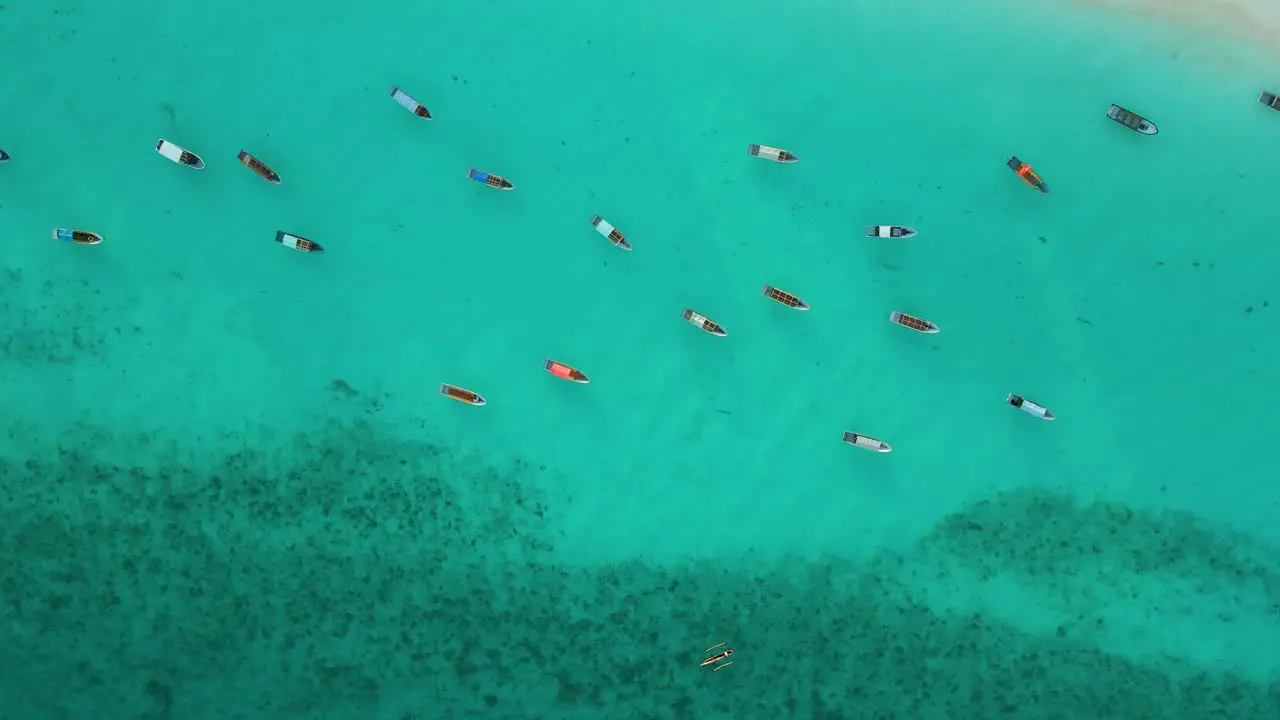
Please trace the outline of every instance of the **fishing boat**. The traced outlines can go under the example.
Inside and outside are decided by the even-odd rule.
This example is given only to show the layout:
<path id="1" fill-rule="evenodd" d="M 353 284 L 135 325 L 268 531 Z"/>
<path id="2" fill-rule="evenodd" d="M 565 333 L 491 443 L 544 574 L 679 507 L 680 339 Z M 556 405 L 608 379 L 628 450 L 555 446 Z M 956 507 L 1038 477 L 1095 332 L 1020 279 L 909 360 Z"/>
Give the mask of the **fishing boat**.
<path id="1" fill-rule="evenodd" d="M 391 86 L 389 93 L 393 100 L 413 114 L 418 117 L 430 120 L 433 119 L 430 113 L 423 105 L 395 86 Z"/>
<path id="2" fill-rule="evenodd" d="M 245 166 L 252 170 L 262 178 L 274 184 L 281 184 L 281 177 L 271 168 L 261 161 L 241 149 L 238 155 L 238 160 Z"/>
<path id="3" fill-rule="evenodd" d="M 450 384 L 442 383 L 439 387 L 439 394 L 469 405 L 480 406 L 486 405 L 486 400 L 479 394 Z"/>
<path id="4" fill-rule="evenodd" d="M 1043 179 L 1036 173 L 1035 173 L 1030 165 L 1021 161 L 1014 155 L 1007 163 L 1008 167 L 1032 188 L 1043 194 L 1049 194 L 1049 189 Z"/>
<path id="5" fill-rule="evenodd" d="M 748 154 L 752 156 L 781 163 L 794 163 L 799 161 L 798 156 L 788 150 L 757 144 L 749 144 L 748 149 Z"/>
<path id="6" fill-rule="evenodd" d="M 695 312 L 691 309 L 685 309 L 682 317 L 692 324 L 715 336 L 724 337 L 727 333 L 722 326 L 708 318 Z"/>
<path id="7" fill-rule="evenodd" d="M 513 190 L 515 186 L 509 181 L 503 177 L 477 170 L 473 168 L 469 170 L 468 177 L 471 179 L 491 187 L 502 190 Z"/>
<path id="8" fill-rule="evenodd" d="M 161 138 L 158 141 L 156 148 L 159 154 L 176 163 L 184 165 L 198 170 L 204 169 L 205 165 L 204 161 L 197 155 L 175 144 Z"/>
<path id="9" fill-rule="evenodd" d="M 889 318 L 890 322 L 896 324 L 924 333 L 931 334 L 938 333 L 939 329 L 937 325 L 930 321 L 897 311 L 891 311 Z"/>
<path id="10" fill-rule="evenodd" d="M 762 294 L 786 306 L 799 310 L 806 311 L 810 309 L 809 305 L 797 296 L 769 285 L 763 285 Z"/>
<path id="11" fill-rule="evenodd" d="M 576 369 L 567 365 L 549 359 L 544 362 L 544 368 L 553 375 L 559 378 L 582 384 L 590 383 L 590 381 L 587 375 Z"/>
<path id="12" fill-rule="evenodd" d="M 10 160 L 9 154 L 2 150 L 0 150 L 0 162 L 6 162 Z"/>
<path id="13" fill-rule="evenodd" d="M 100 244 L 104 241 L 103 237 L 99 234 L 87 231 L 59 228 L 55 228 L 52 232 L 52 238 L 58 240 L 67 241 L 79 244 L 90 245 Z"/>
<path id="14" fill-rule="evenodd" d="M 870 225 L 865 227 L 865 237 L 888 238 L 909 238 L 915 236 L 918 232 L 914 229 L 906 226 L 886 225 Z"/>
<path id="15" fill-rule="evenodd" d="M 1018 395 L 1011 393 L 1007 395 L 1006 402 L 1012 406 L 1021 410 L 1035 417 L 1045 420 L 1052 420 L 1056 419 L 1053 413 L 1043 406 L 1028 400 Z"/>
<path id="16" fill-rule="evenodd" d="M 283 231 L 277 231 L 275 238 L 276 242 L 295 250 L 306 253 L 325 253 L 324 248 L 319 244 L 301 237 L 287 233 Z"/>
<path id="17" fill-rule="evenodd" d="M 1105 116 L 1139 133 L 1146 135 L 1154 135 L 1158 133 L 1158 128 L 1154 123 L 1142 117 L 1115 104 L 1111 104 Z"/>
<path id="18" fill-rule="evenodd" d="M 891 446 L 880 440 L 867 436 L 847 431 L 843 432 L 843 441 L 848 444 L 864 449 L 882 453 L 887 453 L 892 451 Z"/>
<path id="19" fill-rule="evenodd" d="M 623 234 L 608 222 L 604 220 L 598 215 L 593 215 L 591 219 L 591 224 L 601 235 L 605 237 L 616 246 L 624 250 L 631 251 L 632 247 L 628 242 Z"/>
<path id="20" fill-rule="evenodd" d="M 1278 96 L 1269 92 L 1263 91 L 1259 97 L 1259 102 L 1265 106 L 1280 111 L 1280 96 Z"/>

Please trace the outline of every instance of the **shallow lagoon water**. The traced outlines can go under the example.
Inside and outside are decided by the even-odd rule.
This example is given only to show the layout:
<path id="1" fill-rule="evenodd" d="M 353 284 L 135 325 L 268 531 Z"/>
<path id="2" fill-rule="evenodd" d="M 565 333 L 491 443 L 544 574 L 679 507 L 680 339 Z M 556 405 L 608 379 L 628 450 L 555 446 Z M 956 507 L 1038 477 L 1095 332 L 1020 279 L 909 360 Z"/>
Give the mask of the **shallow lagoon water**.
<path id="1" fill-rule="evenodd" d="M 16 67 L 2 106 L 0 144 L 14 159 L 0 168 L 6 442 L 0 494 L 1 718 L 214 718 L 941 717 L 1275 717 L 1280 709 L 1279 508 L 1266 434 L 1274 419 L 1275 251 L 1265 231 L 1280 173 L 1262 151 L 1280 130 L 1280 117 L 1255 103 L 1265 63 L 1221 39 L 1150 28 L 1120 18 L 996 4 L 750 3 L 730 7 L 645 4 L 346 8 L 341 16 L 268 1 L 238 15 L 144 3 L 125 9 L 12 5 L 0 12 L 0 58 Z M 1112 101 L 1156 120 L 1161 134 L 1143 138 L 1102 117 Z M 209 168 L 193 173 L 154 154 L 157 136 L 199 152 Z M 1033 194 L 1004 165 L 1013 153 L 1036 166 L 1053 194 Z M 701 650 L 724 639 L 738 650 L 732 669 L 700 673 Z M 1011 391 L 1050 406 L 1060 420 L 1043 424 L 1002 404 Z M 88 249 L 49 241 L 51 226 L 96 230 L 107 242 Z M 902 223 L 921 231 L 904 243 L 861 238 L 866 223 Z M 490 405 L 470 409 L 435 395 L 441 381 L 481 391 Z M 785 167 L 746 156 L 748 142 L 788 147 L 803 159 Z M 319 240 L 329 252 L 307 257 L 273 243 L 277 229 Z M 285 182 L 274 188 L 234 161 L 241 148 L 273 165 Z M 798 314 L 760 297 L 765 282 L 795 292 L 814 307 Z M 927 337 L 887 323 L 893 309 L 934 320 L 943 332 Z M 436 120 L 417 120 L 386 97 L 392 83 L 426 103 Z M 636 249 L 624 254 L 590 229 L 593 213 L 620 227 Z M 586 370 L 591 385 L 564 384 L 540 369 L 548 357 Z M 864 453 L 838 441 L 846 429 L 886 439 L 894 453 Z M 518 189 L 500 194 L 465 179 L 469 166 L 510 177 Z M 721 322 L 730 336 L 714 339 L 679 319 L 687 306 Z"/>

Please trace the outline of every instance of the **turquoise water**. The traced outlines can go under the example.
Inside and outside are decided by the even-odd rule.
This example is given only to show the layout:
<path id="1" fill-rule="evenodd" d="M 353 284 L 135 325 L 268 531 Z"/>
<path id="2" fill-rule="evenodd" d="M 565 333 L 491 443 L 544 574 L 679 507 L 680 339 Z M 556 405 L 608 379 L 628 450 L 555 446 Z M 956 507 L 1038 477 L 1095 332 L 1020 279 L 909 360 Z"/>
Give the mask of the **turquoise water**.
<path id="1" fill-rule="evenodd" d="M 1263 55 L 1218 38 L 1056 7 L 918 2 L 435 4 L 327 9 L 268 0 L 241 12 L 140 1 L 124 8 L 9 3 L 0 12 L 0 61 L 10 68 L 0 109 L 0 225 L 4 444 L 0 448 L 0 719 L 65 718 L 899 718 L 903 719 L 1280 717 L 1280 494 L 1268 462 L 1277 391 L 1272 222 L 1280 171 L 1270 160 L 1280 118 L 1254 102 L 1260 88 L 1277 89 Z M 1113 101 L 1156 120 L 1161 134 L 1143 138 L 1102 117 Z M 192 173 L 152 151 L 161 136 L 201 154 L 209 167 Z M 1044 174 L 1053 194 L 1032 193 L 1004 165 L 1014 153 Z M 1060 419 L 1041 423 L 1002 404 L 1011 391 L 1049 406 Z M 861 238 L 867 223 L 910 224 L 921 234 L 905 242 Z M 285 182 L 272 187 L 234 161 L 241 148 L 273 165 Z M 892 309 L 932 319 L 943 331 L 923 336 L 885 322 Z M 592 231 L 593 213 L 622 228 L 636 249 L 624 254 Z M 784 166 L 747 157 L 748 142 L 789 148 L 803 160 Z M 84 248 L 49 239 L 52 226 L 98 231 L 107 242 Z M 277 229 L 322 242 L 326 255 L 296 254 L 272 242 Z M 765 282 L 798 294 L 814 308 L 799 314 L 760 297 Z M 386 97 L 393 83 L 425 103 L 436 119 L 417 120 Z M 895 452 L 874 455 L 839 442 L 846 429 L 887 440 Z M 541 370 L 548 357 L 587 371 L 591 385 L 563 383 Z M 518 189 L 502 194 L 466 180 L 469 166 L 510 177 Z M 706 648 L 724 640 L 738 652 L 723 672 L 698 667 Z M 483 393 L 487 407 L 468 407 L 435 394 L 442 381 Z M 728 338 L 713 338 L 680 320 L 688 306 L 726 326 Z"/>

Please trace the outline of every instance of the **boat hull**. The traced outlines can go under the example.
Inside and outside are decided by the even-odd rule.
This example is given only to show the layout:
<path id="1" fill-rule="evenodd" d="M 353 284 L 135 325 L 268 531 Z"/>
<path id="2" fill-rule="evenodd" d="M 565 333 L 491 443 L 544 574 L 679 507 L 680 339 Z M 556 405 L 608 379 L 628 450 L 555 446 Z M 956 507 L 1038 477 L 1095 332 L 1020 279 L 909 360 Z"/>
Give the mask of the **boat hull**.
<path id="1" fill-rule="evenodd" d="M 323 254 L 325 251 L 321 245 L 305 238 L 281 231 L 277 231 L 275 238 L 276 242 L 300 252 L 312 254 Z"/>
<path id="2" fill-rule="evenodd" d="M 591 381 L 586 374 L 570 366 L 549 359 L 544 362 L 544 369 L 554 376 L 568 381 L 580 384 L 587 384 Z"/>
<path id="3" fill-rule="evenodd" d="M 891 452 L 892 448 L 889 444 L 871 437 L 847 431 L 843 433 L 843 441 L 858 448 L 874 452 L 885 453 Z"/>
<path id="4" fill-rule="evenodd" d="M 1112 104 L 1105 115 L 1119 124 L 1140 134 L 1149 135 L 1158 135 L 1158 128 L 1155 123 L 1120 106 Z"/>
<path id="5" fill-rule="evenodd" d="M 238 161 L 243 165 L 253 171 L 256 175 L 273 184 L 281 185 L 281 178 L 274 170 L 260 160 L 245 151 L 241 150 L 238 155 Z"/>
<path id="6" fill-rule="evenodd" d="M 54 228 L 52 232 L 52 238 L 58 240 L 84 245 L 94 245 L 102 243 L 104 239 L 101 235 L 92 232 L 62 228 Z"/>
<path id="7" fill-rule="evenodd" d="M 486 400 L 479 394 L 459 387 L 450 385 L 446 383 L 442 383 L 439 387 L 439 394 L 464 404 L 475 406 L 483 406 L 487 404 Z"/>
<path id="8" fill-rule="evenodd" d="M 166 140 L 162 138 L 158 140 L 156 148 L 158 153 L 176 163 L 197 170 L 205 169 L 205 163 L 199 156 L 194 153 Z M 184 158 L 188 159 L 188 162 L 184 162 Z"/>
<path id="9" fill-rule="evenodd" d="M 1280 111 L 1280 96 L 1264 91 L 1260 95 L 1258 100 L 1260 104 L 1275 110 Z"/>

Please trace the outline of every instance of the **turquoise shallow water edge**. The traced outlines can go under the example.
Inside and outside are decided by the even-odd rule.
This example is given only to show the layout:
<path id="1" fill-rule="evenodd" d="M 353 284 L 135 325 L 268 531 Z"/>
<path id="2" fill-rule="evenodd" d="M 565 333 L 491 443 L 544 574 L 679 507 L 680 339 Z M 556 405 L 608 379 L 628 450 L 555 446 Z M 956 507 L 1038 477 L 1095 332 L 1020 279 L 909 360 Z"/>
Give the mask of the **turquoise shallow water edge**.
<path id="1" fill-rule="evenodd" d="M 1280 87 L 1261 52 L 1116 16 L 997 3 L 850 2 L 411 5 L 325 9 L 271 0 L 241 11 L 140 2 L 124 8 L 8 3 L 0 11 L 0 62 L 11 69 L 0 105 L 0 274 L 4 330 L 0 454 L 0 718 L 817 718 L 1280 718 L 1280 498 L 1269 457 L 1278 391 L 1272 222 L 1280 172 L 1269 156 L 1280 118 L 1254 101 L 1260 89 Z M 1161 134 L 1143 138 L 1102 117 L 1112 101 L 1153 118 Z M 209 167 L 193 173 L 153 153 L 158 136 L 201 153 Z M 1012 153 L 1035 165 L 1054 192 L 1037 196 L 1003 165 Z M 1047 404 L 1060 419 L 1043 424 L 1002 404 L 1010 391 Z M 747 157 L 748 142 L 788 147 L 803 159 L 786 167 Z M 759 296 L 765 282 L 800 294 L 814 310 L 796 314 Z M 307 257 L 271 242 L 278 229 L 319 240 L 329 252 Z M 943 331 L 926 337 L 887 323 L 891 309 L 931 318 Z M 481 391 L 490 405 L 472 409 L 435 395 L 441 381 Z M 241 148 L 273 165 L 285 181 L 271 187 L 234 161 Z M 53 226 L 99 231 L 105 244 L 78 248 L 48 239 Z M 590 229 L 593 213 L 622 228 L 636 249 L 623 254 Z M 394 83 L 424 102 L 436 119 L 418 121 L 385 96 Z M 732 668 L 706 673 L 702 649 L 724 640 L 738 650 Z M 868 454 L 839 442 L 844 429 L 884 438 L 895 452 Z M 540 369 L 547 357 L 584 369 L 591 385 L 562 383 Z M 466 180 L 468 166 L 508 176 L 518 189 L 500 194 Z M 686 306 L 719 320 L 730 336 L 717 340 L 679 319 Z M 871 222 L 919 227 L 907 242 L 861 238 Z"/>

